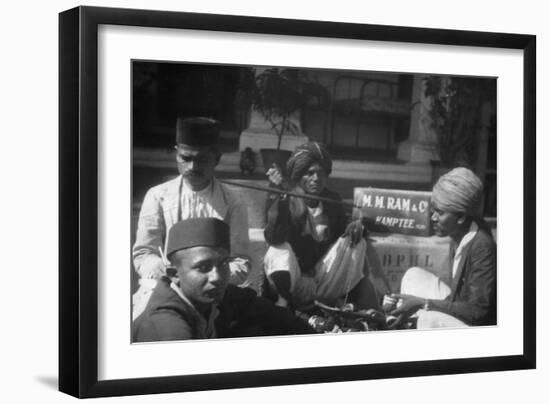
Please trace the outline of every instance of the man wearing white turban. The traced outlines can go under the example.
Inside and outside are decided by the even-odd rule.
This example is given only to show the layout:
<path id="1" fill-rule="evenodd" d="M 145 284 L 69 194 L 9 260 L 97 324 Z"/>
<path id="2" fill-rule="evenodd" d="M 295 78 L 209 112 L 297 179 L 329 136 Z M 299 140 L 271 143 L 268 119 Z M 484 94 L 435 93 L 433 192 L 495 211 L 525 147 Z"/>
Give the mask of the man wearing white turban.
<path id="1" fill-rule="evenodd" d="M 417 315 L 417 328 L 461 327 L 479 325 L 496 325 L 496 245 L 489 230 L 481 216 L 482 210 L 483 189 L 482 182 L 471 170 L 462 167 L 454 169 L 439 179 L 433 189 L 431 202 L 433 227 L 436 235 L 451 238 L 448 272 L 446 278 L 440 278 L 421 268 L 415 267 L 408 270 L 402 279 L 401 292 L 385 299 L 385 305 L 397 304 L 397 308 L 392 311 L 393 315 Z"/>

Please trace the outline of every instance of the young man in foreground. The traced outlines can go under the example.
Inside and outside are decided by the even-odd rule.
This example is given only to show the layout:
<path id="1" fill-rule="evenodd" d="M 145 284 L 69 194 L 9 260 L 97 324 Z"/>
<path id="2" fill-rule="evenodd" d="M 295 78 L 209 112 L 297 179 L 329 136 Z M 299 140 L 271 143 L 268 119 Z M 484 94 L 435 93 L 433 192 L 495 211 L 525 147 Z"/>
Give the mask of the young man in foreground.
<path id="1" fill-rule="evenodd" d="M 141 342 L 274 335 L 303 334 L 315 333 L 313 329 L 304 321 L 296 317 L 287 310 L 276 306 L 268 300 L 257 296 L 253 289 L 234 286 L 229 284 L 230 272 L 229 263 L 230 237 L 229 226 L 223 221 L 213 218 L 195 218 L 178 222 L 171 227 L 168 234 L 167 255 L 173 267 L 159 280 L 143 313 L 135 319 L 133 326 L 133 342 Z"/>

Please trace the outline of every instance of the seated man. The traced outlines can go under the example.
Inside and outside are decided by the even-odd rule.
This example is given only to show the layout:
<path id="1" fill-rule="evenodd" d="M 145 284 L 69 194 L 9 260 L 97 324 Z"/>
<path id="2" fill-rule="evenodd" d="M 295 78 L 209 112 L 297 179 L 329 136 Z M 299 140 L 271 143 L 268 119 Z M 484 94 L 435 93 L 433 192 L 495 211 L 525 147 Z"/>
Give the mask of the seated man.
<path id="1" fill-rule="evenodd" d="M 404 275 L 401 286 L 401 294 L 395 294 L 385 301 L 384 306 L 397 303 L 397 308 L 390 313 L 394 315 L 417 313 L 417 328 L 458 327 L 488 325 L 496 325 L 496 246 L 490 230 L 481 217 L 483 189 L 480 179 L 471 171 L 465 168 L 456 168 L 440 178 L 432 190 L 432 218 L 435 234 L 439 236 L 447 236 L 451 237 L 450 262 L 447 279 L 441 279 L 421 268 L 411 268 Z"/>
<path id="2" fill-rule="evenodd" d="M 271 184 L 306 196 L 323 198 L 323 201 L 291 196 L 283 208 L 279 197 L 272 195 L 268 198 L 266 240 L 270 246 L 264 261 L 264 270 L 271 286 L 287 303 L 291 297 L 304 303 L 308 300 L 333 300 L 335 294 L 341 293 L 340 297 L 352 302 L 360 309 L 378 308 L 378 299 L 369 278 L 368 269 L 364 267 L 366 243 L 363 237 L 364 228 L 360 219 L 347 224 L 341 196 L 328 188 L 328 178 L 332 170 L 332 159 L 323 145 L 317 142 L 308 142 L 296 148 L 286 165 L 287 180 L 283 178 L 281 171 L 277 166 L 267 171 L 267 175 Z M 335 269 L 338 262 L 342 263 L 342 271 Z"/>
<path id="3" fill-rule="evenodd" d="M 323 145 L 317 142 L 308 142 L 298 147 L 289 159 L 286 166 L 287 179 L 283 178 L 281 170 L 276 166 L 267 171 L 267 175 L 271 184 L 294 192 L 317 196 L 336 201 L 332 203 L 325 203 L 311 199 L 293 198 L 290 201 L 294 231 L 292 244 L 308 244 L 306 249 L 296 248 L 299 260 L 303 270 L 308 271 L 329 248 L 346 231 L 346 217 L 339 194 L 330 190 L 327 186 L 329 176 L 332 170 L 332 159 Z M 277 198 L 275 194 L 268 197 L 268 209 Z M 353 240 L 357 243 L 361 237 L 358 230 Z"/>
<path id="4" fill-rule="evenodd" d="M 364 277 L 363 271 L 366 251 L 366 240 L 360 240 L 358 244 L 351 248 L 351 237 L 340 238 L 329 250 L 326 255 L 315 264 L 312 273 L 304 272 L 300 266 L 295 250 L 291 244 L 293 230 L 292 216 L 288 197 L 279 197 L 271 205 L 268 211 L 267 223 L 264 232 L 264 237 L 269 246 L 264 258 L 264 271 L 266 276 L 263 290 L 264 296 L 274 301 L 276 305 L 302 310 L 317 301 L 330 305 L 341 305 L 348 300 L 350 292 L 361 282 Z"/>
<path id="5" fill-rule="evenodd" d="M 230 234 L 228 225 L 219 219 L 211 218 L 195 218 L 178 222 L 171 227 L 168 234 L 167 249 L 167 256 L 174 268 L 167 268 L 167 275 L 160 279 L 151 296 L 143 313 L 136 318 L 133 324 L 133 342 L 140 342 L 233 337 L 242 336 L 275 335 L 315 333 L 309 325 L 286 310 L 275 306 L 266 299 L 258 297 L 252 289 L 239 287 L 229 284 L 230 273 L 229 264 Z"/>
<path id="6" fill-rule="evenodd" d="M 153 287 L 163 274 L 165 263 L 161 256 L 165 246 L 166 236 L 170 227 L 181 220 L 204 217 L 214 217 L 225 221 L 231 227 L 231 254 L 242 256 L 242 260 L 234 260 L 231 265 L 231 275 L 230 282 L 237 285 L 245 283 L 250 269 L 250 264 L 247 259 L 249 246 L 247 208 L 241 201 L 239 195 L 219 182 L 215 176 L 215 169 L 221 158 L 219 147 L 219 123 L 208 118 L 197 117 L 193 118 L 177 118 L 175 156 L 179 176 L 149 189 L 142 204 L 137 225 L 136 240 L 132 251 L 134 266 L 140 277 L 140 288 L 134 296 L 133 318 L 135 319 L 144 309 Z"/>

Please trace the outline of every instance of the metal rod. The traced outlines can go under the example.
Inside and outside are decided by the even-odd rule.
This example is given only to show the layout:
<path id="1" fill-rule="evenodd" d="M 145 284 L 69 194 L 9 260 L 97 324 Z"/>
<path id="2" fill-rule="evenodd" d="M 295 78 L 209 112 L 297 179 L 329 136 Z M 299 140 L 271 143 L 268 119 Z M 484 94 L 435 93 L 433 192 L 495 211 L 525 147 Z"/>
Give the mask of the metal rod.
<path id="1" fill-rule="evenodd" d="M 349 202 L 341 201 L 305 194 L 301 194 L 294 192 L 273 188 L 256 185 L 244 184 L 227 180 L 218 180 L 221 182 L 228 185 L 252 189 L 270 193 L 270 192 L 287 195 L 318 201 L 332 203 L 337 203 L 349 207 L 361 209 L 361 207 Z M 383 283 L 386 288 L 388 293 L 392 293 L 391 285 L 387 277 L 382 268 L 376 268 L 370 265 L 367 252 L 365 255 L 365 263 L 368 268 L 376 272 L 378 277 L 382 278 Z M 367 238 L 367 244 L 369 242 Z"/>
<path id="2" fill-rule="evenodd" d="M 287 195 L 300 198 L 329 203 L 333 203 L 340 204 L 347 207 L 356 208 L 361 209 L 361 207 L 356 205 L 352 202 L 349 202 L 327 198 L 322 197 L 308 194 L 303 194 L 295 192 L 283 190 L 277 188 L 273 188 L 257 185 L 245 184 L 237 182 L 227 180 L 223 180 L 217 179 L 222 183 L 229 185 L 257 190 L 269 193 L 275 193 L 283 195 Z"/>

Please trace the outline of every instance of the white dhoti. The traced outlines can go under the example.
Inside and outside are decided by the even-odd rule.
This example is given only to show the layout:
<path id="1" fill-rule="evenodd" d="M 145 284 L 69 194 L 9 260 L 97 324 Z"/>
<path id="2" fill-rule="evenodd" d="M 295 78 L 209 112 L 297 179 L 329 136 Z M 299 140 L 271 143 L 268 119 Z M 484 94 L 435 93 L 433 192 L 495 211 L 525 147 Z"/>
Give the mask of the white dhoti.
<path id="1" fill-rule="evenodd" d="M 451 291 L 450 287 L 438 277 L 432 273 L 420 267 L 411 267 L 404 275 L 401 282 L 401 293 L 420 297 L 426 299 L 442 300 L 450 295 Z M 467 327 L 467 324 L 448 314 L 438 311 L 421 309 L 414 314 L 418 317 L 417 326 L 418 329 Z"/>
<path id="2" fill-rule="evenodd" d="M 270 246 L 264 260 L 264 269 L 269 282 L 273 284 L 269 277 L 276 271 L 285 271 L 289 273 L 291 281 L 290 293 L 299 304 L 310 304 L 313 300 L 318 300 L 328 304 L 333 304 L 336 300 L 345 296 L 359 283 L 364 276 L 364 266 L 366 251 L 366 243 L 364 239 L 352 247 L 349 237 L 340 237 L 328 250 L 315 266 L 315 274 L 311 276 L 302 275 L 294 250 L 287 242 L 279 246 Z"/>

